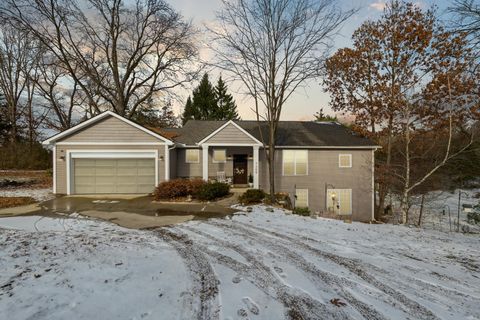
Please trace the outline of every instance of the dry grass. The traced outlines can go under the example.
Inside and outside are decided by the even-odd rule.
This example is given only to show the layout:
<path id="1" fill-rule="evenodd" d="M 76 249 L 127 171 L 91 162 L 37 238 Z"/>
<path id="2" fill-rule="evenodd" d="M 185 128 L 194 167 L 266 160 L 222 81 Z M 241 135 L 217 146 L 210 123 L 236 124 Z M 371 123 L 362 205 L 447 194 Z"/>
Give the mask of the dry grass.
<path id="1" fill-rule="evenodd" d="M 31 204 L 37 202 L 36 200 L 30 197 L 0 197 L 0 208 L 8 208 L 26 205 Z"/>
<path id="2" fill-rule="evenodd" d="M 33 189 L 48 188 L 52 186 L 52 176 L 47 171 L 43 170 L 0 170 L 0 180 L 4 179 L 13 180 L 28 180 L 30 181 L 17 187 L 22 188 L 28 187 Z"/>

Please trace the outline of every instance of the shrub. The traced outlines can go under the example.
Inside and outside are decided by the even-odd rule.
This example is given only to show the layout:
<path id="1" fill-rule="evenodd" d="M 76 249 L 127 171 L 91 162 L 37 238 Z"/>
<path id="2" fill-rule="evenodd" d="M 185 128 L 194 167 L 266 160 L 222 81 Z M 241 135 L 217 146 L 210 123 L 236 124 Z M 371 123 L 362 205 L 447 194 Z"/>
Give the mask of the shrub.
<path id="1" fill-rule="evenodd" d="M 249 189 L 239 197 L 239 201 L 243 204 L 247 204 L 260 203 L 264 199 L 266 195 L 264 191 L 260 189 Z"/>
<path id="2" fill-rule="evenodd" d="M 167 200 L 185 197 L 189 195 L 195 195 L 202 186 L 206 184 L 203 180 L 199 179 L 195 179 L 191 180 L 187 179 L 175 179 L 163 182 L 158 185 L 154 192 L 154 200 Z"/>
<path id="3" fill-rule="evenodd" d="M 228 195 L 230 191 L 230 185 L 225 183 L 217 182 L 210 182 L 212 183 L 207 183 L 203 185 L 200 187 L 195 195 L 199 200 L 209 201 L 212 200 Z"/>
<path id="4" fill-rule="evenodd" d="M 480 211 L 475 211 L 467 213 L 467 220 L 470 222 L 468 223 L 476 224 L 480 223 Z"/>
<path id="5" fill-rule="evenodd" d="M 305 216 L 309 216 L 310 214 L 310 209 L 307 207 L 295 207 L 293 211 L 293 213 L 298 215 Z"/>
<path id="6" fill-rule="evenodd" d="M 200 188 L 206 184 L 206 183 L 203 179 L 197 178 L 189 180 L 188 179 L 187 190 L 187 194 L 190 195 L 195 196 L 198 192 Z"/>

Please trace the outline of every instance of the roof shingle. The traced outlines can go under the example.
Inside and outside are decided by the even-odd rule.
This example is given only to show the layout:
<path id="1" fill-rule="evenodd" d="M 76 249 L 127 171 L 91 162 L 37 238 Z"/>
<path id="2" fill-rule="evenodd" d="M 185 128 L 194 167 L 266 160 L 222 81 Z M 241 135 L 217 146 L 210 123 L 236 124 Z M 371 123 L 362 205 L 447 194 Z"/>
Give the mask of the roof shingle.
<path id="1" fill-rule="evenodd" d="M 283 146 L 324 147 L 375 147 L 375 143 L 368 139 L 358 135 L 344 126 L 338 123 L 295 121 L 280 121 L 277 129 L 276 146 Z M 176 134 L 173 140 L 178 143 L 188 145 L 194 145 L 222 126 L 228 121 L 196 120 L 189 120 L 182 128 L 168 129 L 162 129 Z M 268 139 L 268 126 L 267 122 L 247 121 L 234 121 L 242 128 L 257 139 L 262 141 L 262 134 L 264 139 Z"/>

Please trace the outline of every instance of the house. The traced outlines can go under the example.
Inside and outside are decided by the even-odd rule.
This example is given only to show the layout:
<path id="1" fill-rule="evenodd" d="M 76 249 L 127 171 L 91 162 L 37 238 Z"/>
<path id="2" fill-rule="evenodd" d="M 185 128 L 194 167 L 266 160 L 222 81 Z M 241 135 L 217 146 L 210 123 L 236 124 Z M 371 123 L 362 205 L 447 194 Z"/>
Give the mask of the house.
<path id="1" fill-rule="evenodd" d="M 253 187 L 269 191 L 268 168 L 262 141 L 268 136 L 266 123 L 251 121 L 188 121 L 182 128 L 168 129 L 148 129 L 108 110 L 48 139 L 43 144 L 53 146 L 53 193 L 58 194 L 149 194 L 160 182 L 175 178 L 229 179 L 234 185 L 247 186 L 249 174 L 253 177 Z M 318 213 L 351 216 L 352 220 L 369 221 L 373 219 L 373 196 L 374 152 L 377 147 L 370 140 L 356 135 L 343 126 L 336 123 L 324 123 L 293 121 L 281 121 L 278 126 L 275 156 L 275 182 L 277 191 L 288 193 L 298 207 L 307 207 Z"/>

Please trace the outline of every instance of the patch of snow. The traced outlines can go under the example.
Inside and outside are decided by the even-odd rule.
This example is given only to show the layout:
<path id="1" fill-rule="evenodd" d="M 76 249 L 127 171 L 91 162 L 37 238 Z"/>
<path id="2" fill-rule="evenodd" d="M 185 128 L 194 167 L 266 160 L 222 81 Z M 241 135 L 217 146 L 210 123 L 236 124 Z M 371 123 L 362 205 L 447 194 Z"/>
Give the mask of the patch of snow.
<path id="1" fill-rule="evenodd" d="M 38 201 L 44 201 L 49 200 L 55 198 L 55 195 L 52 194 L 52 188 L 36 189 L 23 188 L 19 188 L 17 189 L 12 189 L 0 190 L 0 197 L 30 197 Z"/>
<path id="2" fill-rule="evenodd" d="M 147 231 L 130 230 L 105 222 L 70 216 L 65 219 L 30 217 L 0 218 L 0 313 L 7 319 L 89 319 L 93 318 L 122 319 L 284 319 L 292 318 L 329 319 L 480 319 L 480 259 L 479 236 L 444 232 L 401 226 L 354 223 L 348 224 L 341 221 L 297 216 L 277 208 L 270 213 L 264 205 L 251 206 L 253 212 L 234 215 L 229 219 L 196 220 L 166 228 Z"/>

